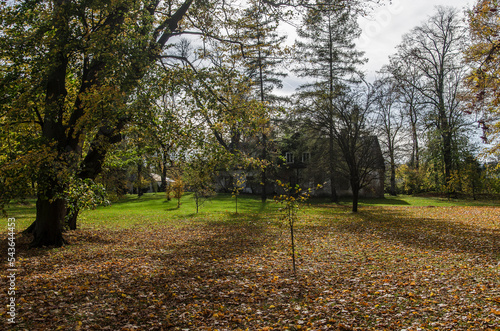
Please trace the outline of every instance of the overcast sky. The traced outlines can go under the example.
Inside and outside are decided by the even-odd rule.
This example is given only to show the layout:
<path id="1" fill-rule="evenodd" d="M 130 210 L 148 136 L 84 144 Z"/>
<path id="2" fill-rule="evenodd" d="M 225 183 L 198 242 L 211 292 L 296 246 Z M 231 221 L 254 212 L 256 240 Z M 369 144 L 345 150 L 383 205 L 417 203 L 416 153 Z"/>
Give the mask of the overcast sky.
<path id="1" fill-rule="evenodd" d="M 380 70 L 383 65 L 388 63 L 388 57 L 396 52 L 395 48 L 401 41 L 402 35 L 408 32 L 414 27 L 419 25 L 427 20 L 427 18 L 435 13 L 435 7 L 439 5 L 446 6 L 453 6 L 463 11 L 474 4 L 476 0 L 393 0 L 391 5 L 389 0 L 383 0 L 386 4 L 375 8 L 369 16 L 359 20 L 359 24 L 363 32 L 357 43 L 359 49 L 365 52 L 365 56 L 369 61 L 363 68 L 366 73 L 366 77 L 368 81 L 373 81 L 376 71 Z M 284 82 L 283 90 L 277 93 L 284 94 L 289 94 L 294 93 L 296 88 L 304 81 L 291 75 Z M 289 34 L 289 39 L 294 39 L 293 34 Z"/>
<path id="2" fill-rule="evenodd" d="M 376 71 L 380 69 L 383 65 L 388 63 L 388 56 L 394 54 L 396 51 L 395 47 L 401 42 L 402 35 L 408 32 L 414 27 L 419 25 L 427 20 L 427 18 L 435 13 L 435 6 L 439 5 L 456 7 L 462 11 L 473 5 L 475 1 L 466 0 L 392 0 L 392 4 L 383 6 L 376 8 L 370 16 L 359 20 L 360 27 L 362 28 L 363 32 L 357 43 L 359 49 L 365 51 L 365 55 L 370 61 L 364 66 L 369 80 L 373 79 Z"/>

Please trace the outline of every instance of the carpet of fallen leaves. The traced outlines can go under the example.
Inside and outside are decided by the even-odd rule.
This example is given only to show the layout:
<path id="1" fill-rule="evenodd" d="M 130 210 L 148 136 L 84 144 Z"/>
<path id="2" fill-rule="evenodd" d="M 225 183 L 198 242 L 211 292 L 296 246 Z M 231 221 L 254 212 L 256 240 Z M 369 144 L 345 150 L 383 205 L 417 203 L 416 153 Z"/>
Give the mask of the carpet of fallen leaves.
<path id="1" fill-rule="evenodd" d="M 299 258 L 297 276 L 291 272 L 288 229 L 277 225 L 276 217 L 255 217 L 229 222 L 214 219 L 144 224 L 130 229 L 94 229 L 89 227 L 66 234 L 70 245 L 57 249 L 27 249 L 29 237 L 18 237 L 17 324 L 7 326 L 5 305 L 0 312 L 0 329 L 11 327 L 20 330 L 388 330 L 500 330 L 500 207 L 367 207 L 355 215 L 340 207 L 325 207 L 323 213 L 304 213 L 296 231 Z M 7 292 L 1 290 L 0 300 L 7 303 Z M 6 240 L 2 240 L 2 251 L 6 252 Z"/>

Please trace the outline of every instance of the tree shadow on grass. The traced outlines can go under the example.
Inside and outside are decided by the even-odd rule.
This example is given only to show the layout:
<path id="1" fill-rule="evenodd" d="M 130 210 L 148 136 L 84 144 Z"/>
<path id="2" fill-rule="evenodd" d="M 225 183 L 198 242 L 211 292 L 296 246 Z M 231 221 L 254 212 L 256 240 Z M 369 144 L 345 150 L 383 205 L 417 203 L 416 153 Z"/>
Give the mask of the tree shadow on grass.
<path id="1" fill-rule="evenodd" d="M 478 228 L 455 222 L 445 218 L 417 217 L 399 210 L 364 210 L 356 214 L 357 218 L 348 223 L 340 224 L 340 230 L 352 233 L 369 234 L 374 234 L 385 240 L 398 242 L 404 245 L 427 250 L 444 250 L 485 255 L 495 259 L 500 259 L 500 229 Z"/>
<path id="2" fill-rule="evenodd" d="M 331 202 L 330 199 L 322 198 L 311 198 L 308 202 L 309 205 L 325 208 L 333 208 L 341 206 L 342 207 L 352 207 L 352 199 L 344 198 L 340 199 L 340 201 L 336 202 Z M 365 198 L 359 200 L 359 205 L 377 205 L 400 206 L 408 206 L 411 204 L 406 201 L 396 198 L 373 198 L 371 199 Z"/>
<path id="3" fill-rule="evenodd" d="M 394 198 L 376 198 L 372 199 L 361 199 L 360 202 L 361 204 L 378 205 L 382 205 L 401 206 L 408 206 L 411 204 L 406 201 L 400 199 Z"/>

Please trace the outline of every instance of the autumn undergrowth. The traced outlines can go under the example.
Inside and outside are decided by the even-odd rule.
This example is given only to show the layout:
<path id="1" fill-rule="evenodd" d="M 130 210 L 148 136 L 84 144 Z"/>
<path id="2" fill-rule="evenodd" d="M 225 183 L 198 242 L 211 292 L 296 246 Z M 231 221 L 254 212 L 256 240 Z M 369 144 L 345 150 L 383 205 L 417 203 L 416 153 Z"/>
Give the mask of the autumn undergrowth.
<path id="1" fill-rule="evenodd" d="M 432 198 L 416 207 L 408 197 L 398 197 L 403 203 L 365 203 L 358 213 L 351 213 L 348 205 L 328 203 L 324 200 L 314 200 L 299 213 L 296 225 L 297 259 L 297 277 L 291 271 L 290 242 L 287 229 L 279 219 L 278 206 L 271 201 L 263 206 L 258 198 L 243 195 L 239 196 L 237 215 L 231 195 L 220 195 L 205 204 L 196 215 L 194 200 L 187 194 L 178 209 L 175 201 L 167 202 L 163 196 L 150 194 L 139 198 L 131 196 L 108 207 L 84 212 L 78 230 L 64 234 L 71 244 L 58 249 L 27 249 L 30 238 L 18 234 L 17 323 L 12 329 L 30 330 L 376 330 L 499 330 L 500 320 L 500 206 L 439 205 Z M 17 204 L 10 207 L 10 215 L 28 225 L 33 217 L 33 206 Z M 6 311 L 4 305 L 0 311 L 0 323 L 6 322 Z M 0 300 L 6 302 L 7 291 L 1 290 Z M 6 251 L 7 241 L 2 239 L 2 251 Z M 7 329 L 8 325 L 0 324 L 0 329 Z"/>

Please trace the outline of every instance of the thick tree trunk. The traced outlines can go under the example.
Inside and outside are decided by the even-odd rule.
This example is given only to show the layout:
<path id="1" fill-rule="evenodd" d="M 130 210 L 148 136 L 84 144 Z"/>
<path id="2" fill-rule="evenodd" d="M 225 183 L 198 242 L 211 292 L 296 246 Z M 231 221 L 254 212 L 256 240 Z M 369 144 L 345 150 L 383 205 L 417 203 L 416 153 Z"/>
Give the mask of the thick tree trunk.
<path id="1" fill-rule="evenodd" d="M 358 212 L 359 191 L 359 187 L 356 185 L 352 185 L 352 191 L 353 195 L 352 204 L 352 212 Z"/>
<path id="2" fill-rule="evenodd" d="M 22 231 L 24 232 L 21 233 L 28 234 L 33 234 L 34 232 L 35 227 L 36 223 L 36 221 L 33 221 L 29 227 Z"/>
<path id="3" fill-rule="evenodd" d="M 412 129 L 412 133 L 413 139 L 412 137 L 413 143 L 412 159 L 411 162 L 412 166 L 416 169 L 419 169 L 419 153 L 418 136 L 417 131 L 415 126 L 414 125 Z"/>
<path id="4" fill-rule="evenodd" d="M 166 192 L 167 188 L 167 158 L 166 154 L 168 154 L 164 151 L 163 150 L 161 162 L 160 167 L 161 165 L 161 190 L 162 192 Z"/>
<path id="5" fill-rule="evenodd" d="M 410 163 L 413 168 L 418 169 L 419 167 L 419 146 L 418 141 L 417 120 L 416 115 L 413 109 L 413 107 L 411 107 L 410 112 L 411 131 L 412 139 L 412 153 Z"/>
<path id="6" fill-rule="evenodd" d="M 59 198 L 52 200 L 44 196 L 39 196 L 36 204 L 37 216 L 34 226 L 33 233 L 34 237 L 31 246 L 33 247 L 52 246 L 59 247 L 65 244 L 62 234 L 62 226 L 64 223 L 66 212 L 65 201 Z"/>

